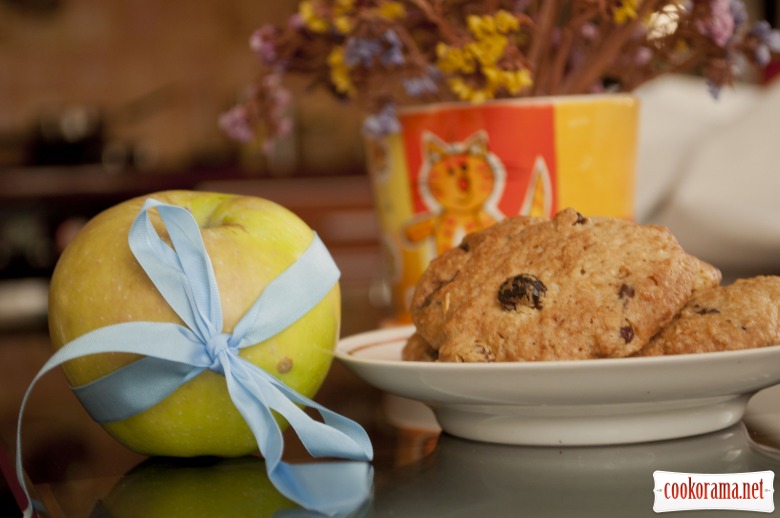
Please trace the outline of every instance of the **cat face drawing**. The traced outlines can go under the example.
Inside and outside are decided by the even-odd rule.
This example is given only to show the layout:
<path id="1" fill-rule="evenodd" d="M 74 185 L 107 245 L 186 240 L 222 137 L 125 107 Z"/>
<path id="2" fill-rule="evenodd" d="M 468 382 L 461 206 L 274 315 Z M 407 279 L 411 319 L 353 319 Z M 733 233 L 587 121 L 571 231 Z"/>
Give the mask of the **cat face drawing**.
<path id="1" fill-rule="evenodd" d="M 504 218 L 496 206 L 503 192 L 505 183 L 505 172 L 502 162 L 488 150 L 488 137 L 486 132 L 479 131 L 460 142 L 446 142 L 430 132 L 424 132 L 422 138 L 423 162 L 418 181 L 418 187 L 427 212 L 414 218 L 405 227 L 406 238 L 413 243 L 433 239 L 437 255 L 458 245 L 467 233 L 483 229 Z"/>

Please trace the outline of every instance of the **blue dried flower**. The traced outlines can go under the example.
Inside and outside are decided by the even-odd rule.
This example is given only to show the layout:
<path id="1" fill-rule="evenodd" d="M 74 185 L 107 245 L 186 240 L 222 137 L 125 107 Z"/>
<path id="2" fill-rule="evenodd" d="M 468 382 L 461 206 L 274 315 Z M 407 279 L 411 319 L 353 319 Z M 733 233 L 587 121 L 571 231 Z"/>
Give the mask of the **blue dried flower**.
<path id="1" fill-rule="evenodd" d="M 403 53 L 403 45 L 401 40 L 395 31 L 387 29 L 384 33 L 382 37 L 383 42 L 388 45 L 388 46 L 382 54 L 380 60 L 385 65 L 402 65 L 406 62 Z"/>
<path id="2" fill-rule="evenodd" d="M 772 52 L 780 52 L 780 31 L 773 29 L 769 23 L 765 21 L 759 21 L 751 31 L 751 35 L 755 37 L 759 42 L 755 50 L 755 58 L 758 65 L 765 66 L 770 62 Z"/>
<path id="3" fill-rule="evenodd" d="M 412 97 L 419 97 L 429 93 L 434 93 L 438 91 L 438 88 L 435 82 L 428 76 L 419 76 L 403 79 L 402 82 L 403 86 L 407 94 Z"/>
<path id="4" fill-rule="evenodd" d="M 746 7 L 743 0 L 731 0 L 730 6 L 729 6 L 732 18 L 733 18 L 735 30 L 740 27 L 748 21 L 748 15 Z"/>
<path id="5" fill-rule="evenodd" d="M 442 74 L 440 70 L 434 66 L 430 66 L 425 74 L 420 76 L 410 77 L 402 80 L 402 84 L 407 94 L 412 97 L 419 97 L 428 94 L 432 94 L 438 92 L 438 87 L 437 83 L 441 80 Z"/>
<path id="6" fill-rule="evenodd" d="M 363 124 L 362 131 L 363 135 L 372 138 L 379 138 L 401 131 L 400 123 L 397 118 L 395 104 L 389 101 L 378 113 L 370 115 L 366 118 Z"/>
<path id="7" fill-rule="evenodd" d="M 718 100 L 720 96 L 721 89 L 721 85 L 719 85 L 713 81 L 707 78 L 706 82 L 706 86 L 709 92 L 713 99 Z"/>
<path id="8" fill-rule="evenodd" d="M 374 39 L 358 37 L 352 37 L 347 40 L 344 53 L 344 62 L 349 68 L 353 68 L 359 65 L 369 68 L 373 65 L 374 57 L 381 52 L 382 46 L 378 40 Z"/>

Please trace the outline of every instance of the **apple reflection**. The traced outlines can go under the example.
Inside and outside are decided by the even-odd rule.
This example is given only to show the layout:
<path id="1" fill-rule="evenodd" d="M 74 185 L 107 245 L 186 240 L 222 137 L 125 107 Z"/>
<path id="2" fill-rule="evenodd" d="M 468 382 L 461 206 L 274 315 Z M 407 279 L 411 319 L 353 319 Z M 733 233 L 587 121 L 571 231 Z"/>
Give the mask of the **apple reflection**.
<path id="1" fill-rule="evenodd" d="M 202 457 L 184 458 L 152 457 L 139 464 L 123 476 L 103 499 L 97 503 L 91 514 L 91 518 L 158 518 L 216 518 L 229 517 L 286 518 L 318 517 L 324 515 L 306 510 L 282 495 L 273 485 L 269 479 L 262 459 L 253 455 L 235 458 Z M 369 502 L 357 509 L 339 516 L 354 518 L 364 515 Z"/>

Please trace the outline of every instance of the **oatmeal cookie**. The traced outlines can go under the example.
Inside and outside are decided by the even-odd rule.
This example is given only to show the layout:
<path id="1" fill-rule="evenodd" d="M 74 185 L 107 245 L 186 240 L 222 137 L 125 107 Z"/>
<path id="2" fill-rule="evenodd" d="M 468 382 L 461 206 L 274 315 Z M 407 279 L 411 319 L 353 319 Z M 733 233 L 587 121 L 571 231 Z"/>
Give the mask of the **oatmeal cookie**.
<path id="1" fill-rule="evenodd" d="M 693 292 L 720 283 L 720 272 L 686 253 L 666 228 L 640 225 L 623 219 L 598 217 L 588 218 L 569 208 L 552 219 L 511 218 L 489 228 L 489 239 L 479 232 L 467 237 L 465 248 L 449 251 L 433 262 L 423 275 L 413 299 L 411 314 L 420 336 L 438 352 L 438 361 L 468 362 L 521 361 L 623 357 L 636 353 L 683 307 Z"/>
<path id="2" fill-rule="evenodd" d="M 740 279 L 731 284 L 707 289 L 695 294 L 673 321 L 651 340 L 649 344 L 639 352 L 639 356 L 648 356 L 744 349 L 780 344 L 780 276 L 760 276 L 746 279 Z"/>
<path id="3" fill-rule="evenodd" d="M 407 361 L 425 361 L 429 362 L 434 361 L 438 358 L 438 351 L 431 346 L 424 338 L 417 333 L 414 333 L 407 341 L 407 342 L 402 350 L 402 360 Z"/>

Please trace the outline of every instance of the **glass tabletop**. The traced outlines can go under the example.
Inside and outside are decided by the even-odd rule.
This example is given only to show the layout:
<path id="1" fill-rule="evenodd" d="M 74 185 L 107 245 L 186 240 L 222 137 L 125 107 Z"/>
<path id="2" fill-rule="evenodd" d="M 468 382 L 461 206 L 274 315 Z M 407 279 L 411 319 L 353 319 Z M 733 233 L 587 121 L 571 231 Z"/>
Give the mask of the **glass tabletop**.
<path id="1" fill-rule="evenodd" d="M 403 516 L 534 516 L 565 517 L 654 516 L 653 474 L 656 470 L 689 473 L 734 473 L 774 471 L 780 468 L 780 454 L 770 445 L 758 443 L 744 422 L 715 433 L 683 439 L 631 445 L 596 447 L 525 447 L 475 442 L 440 433 L 413 404 L 409 406 L 408 420 L 403 420 L 404 401 L 378 393 L 376 419 L 366 425 L 376 448 L 372 499 L 348 516 L 396 517 Z M 261 458 L 253 456 L 231 459 L 204 458 L 184 459 L 138 457 L 135 463 L 124 454 L 114 459 L 105 457 L 93 465 L 93 471 L 77 473 L 63 480 L 33 482 L 33 491 L 46 510 L 44 516 L 84 517 L 225 516 L 317 516 L 297 508 L 276 491 L 269 481 Z M 288 432 L 287 458 L 293 462 L 304 459 L 303 451 Z M 739 511 L 686 511 L 686 516 L 741 516 Z"/>
<path id="2" fill-rule="evenodd" d="M 422 404 L 384 393 L 361 381 L 336 362 L 316 399 L 323 405 L 362 424 L 369 434 L 375 450 L 372 498 L 350 516 L 385 517 L 473 516 L 622 517 L 654 516 L 654 472 L 711 473 L 778 472 L 780 466 L 780 406 L 776 388 L 758 394 L 743 422 L 717 432 L 683 439 L 604 447 L 525 447 L 476 442 L 441 433 L 430 410 Z M 77 518 L 180 516 L 195 517 L 252 516 L 317 516 L 297 508 L 277 492 L 268 479 L 262 458 L 252 456 L 233 459 L 202 458 L 190 459 L 148 458 L 128 451 L 89 419 L 70 392 L 53 390 L 51 396 L 32 398 L 23 430 L 24 455 L 34 497 L 44 506 L 42 516 Z M 285 459 L 291 462 L 311 460 L 291 430 L 285 431 Z M 686 511 L 685 516 L 719 517 L 756 516 L 753 511 Z M 12 460 L 14 440 L 12 427 L 3 426 L 2 444 Z M 49 383 L 66 389 L 62 379 L 55 377 Z"/>

